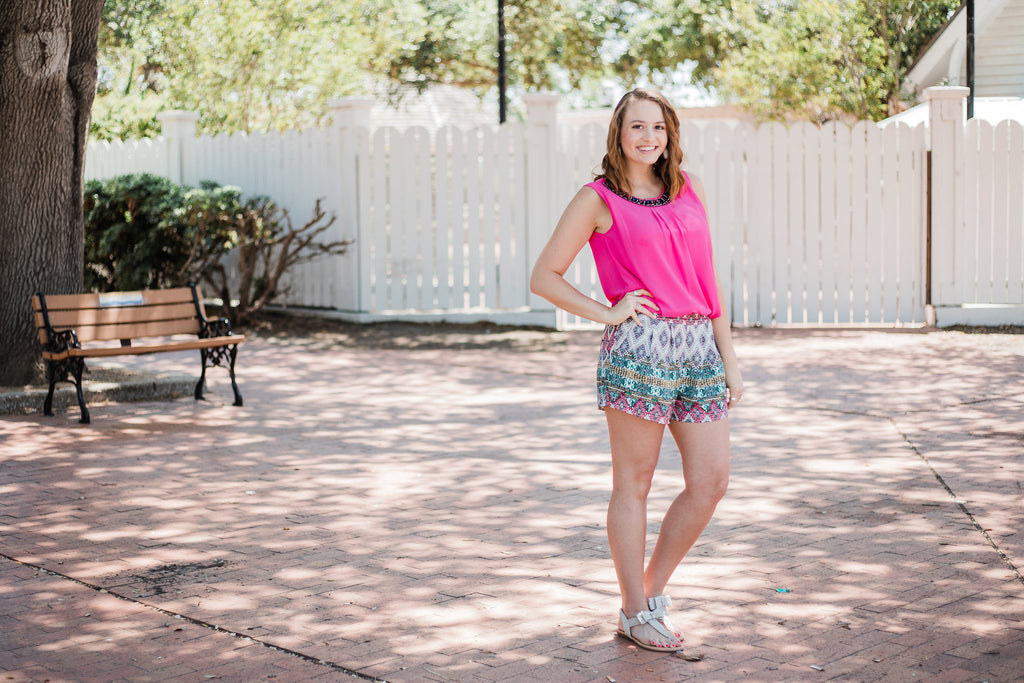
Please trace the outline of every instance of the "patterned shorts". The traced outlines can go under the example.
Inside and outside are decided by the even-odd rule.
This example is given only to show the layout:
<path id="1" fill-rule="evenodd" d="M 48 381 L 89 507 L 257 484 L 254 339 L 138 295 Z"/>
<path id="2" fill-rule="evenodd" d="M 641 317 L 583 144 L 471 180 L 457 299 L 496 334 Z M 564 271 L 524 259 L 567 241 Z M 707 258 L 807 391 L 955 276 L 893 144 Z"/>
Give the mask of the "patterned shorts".
<path id="1" fill-rule="evenodd" d="M 715 342 L 710 318 L 698 314 L 679 318 L 644 318 L 642 326 L 629 319 L 616 326 L 607 326 L 602 340 L 597 370 L 598 408 L 610 407 L 661 424 L 677 421 L 696 423 L 717 421 L 727 417 L 726 389 L 724 366 Z"/>

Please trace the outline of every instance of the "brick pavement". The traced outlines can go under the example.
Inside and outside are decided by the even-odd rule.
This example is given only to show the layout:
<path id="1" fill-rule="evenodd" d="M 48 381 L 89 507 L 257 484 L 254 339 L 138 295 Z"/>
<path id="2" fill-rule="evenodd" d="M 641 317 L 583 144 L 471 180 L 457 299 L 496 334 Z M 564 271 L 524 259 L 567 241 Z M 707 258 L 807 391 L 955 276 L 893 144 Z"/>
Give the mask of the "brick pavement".
<path id="1" fill-rule="evenodd" d="M 734 472 L 731 487 L 708 531 L 675 577 L 676 621 L 687 632 L 685 657 L 642 651 L 613 636 L 617 593 L 603 529 L 608 484 L 607 445 L 601 414 L 591 405 L 595 333 L 462 332 L 456 350 L 446 332 L 428 328 L 416 349 L 379 348 L 318 336 L 256 339 L 242 350 L 239 375 L 247 406 L 232 408 L 226 378 L 214 371 L 207 402 L 177 401 L 96 406 L 91 426 L 77 425 L 77 413 L 0 418 L 0 681 L 386 680 L 391 681 L 1024 681 L 1024 460 L 1024 339 L 1015 336 L 928 332 L 738 330 L 736 337 L 748 387 L 743 406 L 733 413 Z M 666 508 L 679 484 L 679 465 L 667 441 L 651 500 L 652 519 Z M 139 366 L 193 372 L 194 358 L 165 356 L 133 359 Z"/>

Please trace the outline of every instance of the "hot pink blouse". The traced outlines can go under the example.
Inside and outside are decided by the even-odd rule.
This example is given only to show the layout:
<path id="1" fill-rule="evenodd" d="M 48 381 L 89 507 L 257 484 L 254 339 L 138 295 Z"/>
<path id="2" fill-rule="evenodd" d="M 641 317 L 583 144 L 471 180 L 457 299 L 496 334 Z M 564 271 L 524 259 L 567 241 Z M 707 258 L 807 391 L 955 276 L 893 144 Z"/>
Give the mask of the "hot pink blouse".
<path id="1" fill-rule="evenodd" d="M 603 179 L 588 183 L 599 194 L 610 210 L 613 226 L 605 233 L 594 232 L 589 240 L 604 293 L 613 306 L 627 293 L 641 288 L 650 291 L 661 317 L 680 317 L 691 314 L 702 314 L 714 319 L 722 315 L 713 266 L 710 231 L 705 208 L 693 190 L 689 178 L 676 200 L 660 206 L 656 200 L 632 200 L 621 196 L 606 187 Z"/>

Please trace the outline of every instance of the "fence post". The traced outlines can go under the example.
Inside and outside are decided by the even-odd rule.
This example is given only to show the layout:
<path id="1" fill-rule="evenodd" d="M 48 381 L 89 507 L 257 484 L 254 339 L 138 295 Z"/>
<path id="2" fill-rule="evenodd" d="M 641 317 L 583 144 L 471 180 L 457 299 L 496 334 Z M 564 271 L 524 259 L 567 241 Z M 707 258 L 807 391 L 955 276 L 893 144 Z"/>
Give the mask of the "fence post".
<path id="1" fill-rule="evenodd" d="M 523 97 L 527 108 L 526 135 L 526 207 L 527 223 L 525 252 L 527 256 L 525 283 L 529 282 L 530 271 L 553 229 L 561 207 L 554 205 L 554 192 L 558 153 L 557 107 L 561 96 L 551 93 L 528 93 Z M 531 293 L 528 298 L 531 311 L 554 313 L 554 308 L 549 302 Z"/>
<path id="2" fill-rule="evenodd" d="M 966 251 L 958 251 L 963 225 L 963 179 L 964 165 L 963 134 L 965 123 L 965 101 L 971 89 L 964 87 L 927 87 L 924 92 L 929 105 L 930 188 L 929 262 L 932 312 L 928 315 L 929 324 L 937 314 L 935 308 L 945 305 L 958 305 L 957 287 L 965 285 L 957 279 L 957 258 L 966 258 Z"/>
<path id="3" fill-rule="evenodd" d="M 366 208 L 362 200 L 369 189 L 369 159 L 360 160 L 361 137 L 366 137 L 371 123 L 371 109 L 376 100 L 366 97 L 347 97 L 330 100 L 328 104 L 330 110 L 337 154 L 337 162 L 334 166 L 335 177 L 328 186 L 337 188 L 338 238 L 355 240 L 346 255 L 337 257 L 332 296 L 335 307 L 345 310 L 363 312 L 368 310 L 370 293 L 366 285 L 372 266 L 370 262 L 370 247 L 372 239 L 362 231 L 362 215 Z"/>
<path id="4" fill-rule="evenodd" d="M 181 110 L 171 110 L 158 113 L 156 118 L 161 125 L 162 134 L 167 144 L 167 177 L 180 184 L 185 184 L 187 175 L 186 170 L 187 157 L 186 148 L 190 141 L 196 137 L 196 124 L 199 118 L 199 113 Z"/>
<path id="5" fill-rule="evenodd" d="M 334 126 L 341 129 L 359 126 L 369 128 L 371 123 L 371 110 L 376 101 L 374 98 L 368 97 L 351 96 L 329 100 L 328 104 L 331 112 Z"/>

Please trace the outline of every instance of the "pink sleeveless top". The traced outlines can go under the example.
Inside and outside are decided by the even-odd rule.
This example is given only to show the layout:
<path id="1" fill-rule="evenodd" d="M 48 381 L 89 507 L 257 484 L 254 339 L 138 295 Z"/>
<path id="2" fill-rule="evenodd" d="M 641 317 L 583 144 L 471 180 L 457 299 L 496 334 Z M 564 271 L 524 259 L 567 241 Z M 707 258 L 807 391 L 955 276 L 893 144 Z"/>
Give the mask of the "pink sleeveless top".
<path id="1" fill-rule="evenodd" d="M 710 231 L 705 208 L 687 180 L 678 198 L 659 207 L 660 200 L 632 200 L 622 197 L 606 187 L 603 179 L 587 184 L 599 194 L 610 210 L 613 226 L 605 233 L 594 232 L 589 240 L 604 293 L 613 306 L 627 293 L 637 289 L 649 290 L 661 317 L 680 317 L 696 313 L 717 319 L 722 314 L 713 267 Z"/>

